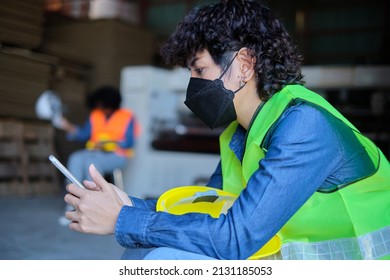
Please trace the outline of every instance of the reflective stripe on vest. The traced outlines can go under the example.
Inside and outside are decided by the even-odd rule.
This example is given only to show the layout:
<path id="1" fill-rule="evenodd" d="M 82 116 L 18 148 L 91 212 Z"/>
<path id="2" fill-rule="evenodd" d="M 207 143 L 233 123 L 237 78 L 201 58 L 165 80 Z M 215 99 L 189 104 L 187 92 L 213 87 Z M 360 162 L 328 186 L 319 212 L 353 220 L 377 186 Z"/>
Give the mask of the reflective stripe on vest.
<path id="1" fill-rule="evenodd" d="M 223 133 L 220 138 L 221 146 L 221 159 L 223 179 L 223 189 L 238 194 L 244 189 L 249 179 L 258 167 L 258 162 L 264 157 L 265 153 L 261 147 L 262 141 L 269 130 L 293 99 L 300 99 L 323 108 L 350 127 L 366 150 L 376 168 L 376 172 L 367 177 L 344 186 L 339 186 L 339 190 L 332 193 L 324 193 L 316 192 L 293 216 L 278 233 L 282 240 L 282 246 L 281 257 L 286 258 L 318 258 L 343 256 L 337 250 L 329 249 L 331 253 L 322 255 L 323 248 L 340 248 L 336 246 L 343 240 L 356 241 L 349 244 L 360 244 L 352 247 L 358 249 L 359 253 L 342 252 L 348 259 L 361 258 L 365 259 L 378 258 L 390 258 L 390 246 L 385 246 L 385 250 L 378 249 L 389 243 L 390 207 L 390 164 L 380 150 L 367 138 L 360 134 L 356 128 L 325 100 L 320 96 L 299 85 L 287 86 L 267 101 L 253 123 L 248 133 L 245 153 L 241 163 L 228 146 L 237 126 L 237 122 L 232 123 Z M 384 238 L 383 242 L 377 238 L 378 232 Z M 317 248 L 318 244 L 324 245 Z M 377 251 L 383 253 L 372 253 Z"/>
<path id="2" fill-rule="evenodd" d="M 283 259 L 292 260 L 307 260 L 312 259 L 317 260 L 357 260 L 362 259 L 369 260 L 380 259 L 389 255 L 390 253 L 390 228 L 389 226 L 382 229 L 357 237 L 346 238 L 308 243 L 306 242 L 291 242 L 283 245 L 281 251 L 281 255 Z"/>

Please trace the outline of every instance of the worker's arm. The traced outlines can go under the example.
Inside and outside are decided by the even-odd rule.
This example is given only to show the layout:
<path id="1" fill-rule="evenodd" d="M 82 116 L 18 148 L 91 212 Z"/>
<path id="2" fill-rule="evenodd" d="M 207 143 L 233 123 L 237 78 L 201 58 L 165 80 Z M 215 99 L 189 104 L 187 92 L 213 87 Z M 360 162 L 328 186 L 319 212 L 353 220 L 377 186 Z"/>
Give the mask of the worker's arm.
<path id="1" fill-rule="evenodd" d="M 134 127 L 134 118 L 130 120 L 126 129 L 125 135 L 125 139 L 122 141 L 121 141 L 118 143 L 121 148 L 133 148 L 135 142 Z"/>
<path id="2" fill-rule="evenodd" d="M 88 141 L 91 136 L 91 130 L 92 128 L 90 120 L 89 119 L 81 126 L 73 125 L 73 127 L 72 129 L 67 131 L 67 139 L 71 141 Z"/>

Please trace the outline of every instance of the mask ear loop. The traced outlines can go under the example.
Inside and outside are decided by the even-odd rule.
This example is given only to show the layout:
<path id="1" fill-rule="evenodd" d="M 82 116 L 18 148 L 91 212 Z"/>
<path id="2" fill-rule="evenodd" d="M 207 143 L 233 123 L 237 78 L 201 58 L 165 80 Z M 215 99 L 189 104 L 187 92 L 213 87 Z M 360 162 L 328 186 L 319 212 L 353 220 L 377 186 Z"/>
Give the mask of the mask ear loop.
<path id="1" fill-rule="evenodd" d="M 235 58 L 237 57 L 238 53 L 237 51 L 236 53 L 231 61 L 229 62 L 224 71 L 223 71 L 218 79 L 221 79 L 230 67 L 232 64 Z"/>
<path id="2" fill-rule="evenodd" d="M 235 94 L 243 88 L 247 83 L 248 82 L 243 82 L 243 83 L 237 90 L 232 93 Z"/>
<path id="3" fill-rule="evenodd" d="M 233 58 L 228 64 L 225 69 L 222 73 L 218 79 L 221 79 L 230 67 L 232 64 L 235 58 L 237 57 L 238 53 L 237 51 Z M 237 90 L 232 93 L 235 94 L 243 88 L 247 83 L 248 82 L 244 82 L 243 85 L 240 86 Z"/>

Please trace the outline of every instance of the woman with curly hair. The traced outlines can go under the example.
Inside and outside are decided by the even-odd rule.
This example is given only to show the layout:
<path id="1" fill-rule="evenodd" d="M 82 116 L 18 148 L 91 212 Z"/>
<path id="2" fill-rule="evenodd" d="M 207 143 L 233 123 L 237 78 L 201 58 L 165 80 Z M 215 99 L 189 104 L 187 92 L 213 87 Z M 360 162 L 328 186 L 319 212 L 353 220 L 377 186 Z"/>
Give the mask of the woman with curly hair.
<path id="1" fill-rule="evenodd" d="M 68 218 L 74 221 L 69 227 L 82 232 L 101 233 L 114 233 L 119 244 L 128 248 L 142 248 L 147 251 L 146 259 L 247 259 L 276 236 L 281 240 L 281 248 L 277 253 L 267 257 L 289 259 L 384 259 L 390 257 L 390 182 L 390 165 L 380 150 L 325 100 L 303 86 L 300 56 L 285 28 L 269 9 L 255 1 L 224 0 L 220 3 L 193 9 L 183 20 L 162 48 L 162 54 L 167 62 L 189 68 L 191 73 L 185 104 L 211 128 L 228 125 L 220 137 L 221 160 L 207 185 L 238 196 L 226 214 L 215 217 L 206 214 L 192 213 L 177 215 L 156 211 L 156 201 L 145 201 L 117 192 L 101 178 L 92 166 L 90 170 L 94 183 L 84 182 L 88 188 L 102 191 L 82 190 L 71 184 L 65 200 L 76 207 L 76 212 L 68 212 Z M 95 214 L 104 205 L 106 218 Z"/>

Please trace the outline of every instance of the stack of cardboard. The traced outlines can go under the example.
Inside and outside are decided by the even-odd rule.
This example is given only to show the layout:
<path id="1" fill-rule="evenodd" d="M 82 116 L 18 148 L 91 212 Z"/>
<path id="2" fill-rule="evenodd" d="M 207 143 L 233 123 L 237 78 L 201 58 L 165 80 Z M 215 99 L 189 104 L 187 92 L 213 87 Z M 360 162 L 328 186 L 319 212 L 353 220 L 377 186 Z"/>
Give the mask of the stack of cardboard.
<path id="1" fill-rule="evenodd" d="M 32 119 L 36 118 L 35 113 L 35 103 L 40 94 L 49 87 L 51 71 L 54 61 L 40 56 L 36 56 L 33 54 L 28 52 L 16 52 L 1 50 L 0 53 L 0 116 Z"/>
<path id="2" fill-rule="evenodd" d="M 155 52 L 156 45 L 154 36 L 148 31 L 140 28 L 132 24 L 115 19 L 108 20 L 64 22 L 50 25 L 47 29 L 44 38 L 42 49 L 45 53 L 57 56 L 61 58 L 65 58 L 81 60 L 90 63 L 93 67 L 91 75 L 91 85 L 93 88 L 101 85 L 108 84 L 119 86 L 120 77 L 120 73 L 123 67 L 133 65 L 152 64 L 153 56 Z"/>
<path id="3" fill-rule="evenodd" d="M 46 54 L 42 49 L 44 25 L 44 0 L 0 0 L 0 118 L 4 121 L 12 118 L 13 122 L 2 125 L 0 120 L 0 195 L 21 195 L 50 193 L 60 185 L 51 176 L 58 173 L 53 171 L 47 158 L 49 152 L 59 151 L 58 156 L 64 163 L 70 153 L 81 147 L 82 143 L 75 143 L 67 141 L 63 132 L 55 129 L 48 122 L 31 125 L 31 121 L 37 122 L 35 104 L 39 96 L 47 89 L 53 90 L 62 98 L 66 116 L 73 122 L 78 123 L 85 120 L 87 113 L 85 106 L 85 95 L 90 89 L 90 82 L 91 66 L 85 58 L 77 54 L 72 56 L 72 48 L 68 48 L 69 44 L 60 47 L 71 55 L 64 57 L 60 57 Z M 11 131 L 17 131 L 18 135 L 10 136 L 4 132 L 10 128 L 15 128 Z M 44 139 L 35 137 L 32 132 L 38 132 L 42 135 L 46 135 Z M 15 129 L 22 127 L 22 131 Z"/>
<path id="4" fill-rule="evenodd" d="M 23 47 L 23 48 L 32 49 L 39 46 L 42 40 L 44 15 L 44 0 L 0 0 L 0 40 L 1 44 Z"/>
<path id="5" fill-rule="evenodd" d="M 41 93 L 48 89 L 54 90 L 62 99 L 66 116 L 71 118 L 75 122 L 84 121 L 87 113 L 85 106 L 85 95 L 90 89 L 90 81 L 91 66 L 77 61 L 66 60 L 40 53 L 24 49 L 10 48 L 4 48 L 0 50 L 0 117 L 11 117 L 21 119 L 37 119 L 35 111 L 35 104 Z"/>
<path id="6" fill-rule="evenodd" d="M 85 98 L 87 93 L 90 89 L 89 75 L 91 71 L 90 65 L 85 64 L 75 61 L 65 60 L 24 49 L 8 48 L 0 50 L 0 117 L 7 118 L 13 118 L 23 120 L 37 120 L 35 109 L 35 104 L 40 95 L 46 90 L 50 89 L 56 92 L 62 100 L 64 112 L 67 118 L 73 122 L 79 124 L 85 121 L 88 113 L 85 104 Z M 79 143 L 68 142 L 63 132 L 58 130 L 55 134 L 55 141 L 62 160 L 66 160 L 67 156 L 73 151 L 81 147 Z"/>

